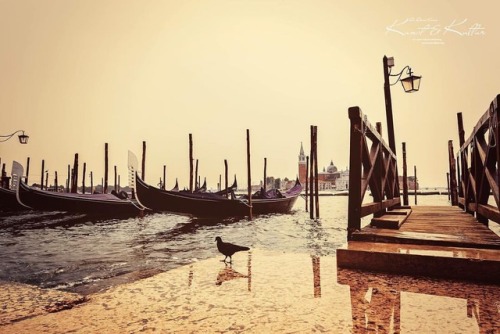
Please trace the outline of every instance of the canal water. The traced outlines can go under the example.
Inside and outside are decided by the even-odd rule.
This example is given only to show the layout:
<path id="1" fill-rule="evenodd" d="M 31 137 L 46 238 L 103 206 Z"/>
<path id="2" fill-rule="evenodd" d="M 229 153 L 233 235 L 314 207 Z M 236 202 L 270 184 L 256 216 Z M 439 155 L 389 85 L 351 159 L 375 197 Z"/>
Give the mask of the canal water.
<path id="1" fill-rule="evenodd" d="M 0 219 L 0 280 L 26 283 L 45 288 L 53 288 L 86 294 L 102 290 L 116 284 L 166 271 L 202 260 L 222 256 L 216 249 L 215 237 L 220 236 L 226 241 L 266 251 L 286 253 L 305 253 L 314 256 L 334 256 L 338 248 L 346 244 L 347 196 L 321 196 L 320 201 L 320 220 L 312 221 L 305 209 L 305 200 L 299 197 L 292 213 L 287 215 L 269 215 L 256 217 L 251 221 L 246 219 L 206 220 L 171 214 L 151 214 L 143 217 L 123 220 L 90 220 L 84 215 L 72 215 L 56 212 L 29 212 L 13 215 L 1 214 Z M 443 195 L 419 196 L 419 205 L 449 205 L 447 197 Z"/>

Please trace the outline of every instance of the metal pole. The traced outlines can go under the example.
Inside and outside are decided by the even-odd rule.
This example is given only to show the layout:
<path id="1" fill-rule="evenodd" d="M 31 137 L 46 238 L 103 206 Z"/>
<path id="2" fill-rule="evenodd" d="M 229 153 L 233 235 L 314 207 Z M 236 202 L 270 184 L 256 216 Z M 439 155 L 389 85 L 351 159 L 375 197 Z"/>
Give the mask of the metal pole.
<path id="1" fill-rule="evenodd" d="M 404 141 L 402 144 L 403 164 L 403 205 L 407 206 L 408 204 L 409 206 L 408 191 L 407 170 L 406 151 L 406 144 Z"/>
<path id="2" fill-rule="evenodd" d="M 388 59 L 386 55 L 383 58 L 384 82 L 384 89 L 385 101 L 388 132 L 389 145 L 394 154 L 396 155 L 396 151 L 394 131 L 393 117 L 392 104 L 392 100 L 390 91 L 389 70 L 388 63 Z"/>

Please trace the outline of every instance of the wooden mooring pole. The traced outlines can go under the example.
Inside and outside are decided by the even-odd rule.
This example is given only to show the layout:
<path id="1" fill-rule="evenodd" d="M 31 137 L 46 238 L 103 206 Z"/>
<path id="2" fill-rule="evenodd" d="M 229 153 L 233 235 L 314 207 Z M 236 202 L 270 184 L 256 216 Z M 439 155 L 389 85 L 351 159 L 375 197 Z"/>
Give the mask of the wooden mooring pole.
<path id="1" fill-rule="evenodd" d="M 118 166 L 114 165 L 114 188 L 115 192 L 118 191 L 117 186 L 117 176 L 118 178 L 117 171 L 117 167 Z"/>
<path id="2" fill-rule="evenodd" d="M 60 191 L 58 189 L 58 173 L 59 172 L 55 171 L 55 177 L 54 181 L 55 185 L 55 190 L 56 192 Z"/>
<path id="3" fill-rule="evenodd" d="M 30 157 L 28 157 L 27 160 L 27 166 L 26 175 L 25 182 L 27 186 L 28 184 L 29 173 L 30 165 Z"/>
<path id="4" fill-rule="evenodd" d="M 78 153 L 76 153 L 74 157 L 73 172 L 73 182 L 71 192 L 73 193 L 77 193 L 78 172 Z"/>
<path id="5" fill-rule="evenodd" d="M 91 170 L 90 175 L 90 193 L 93 194 L 93 173 Z"/>
<path id="6" fill-rule="evenodd" d="M 163 180 L 162 189 L 165 190 L 166 188 L 166 165 L 164 165 L 163 168 Z"/>
<path id="7" fill-rule="evenodd" d="M 249 129 L 246 130 L 247 148 L 247 171 L 248 191 L 248 195 L 249 215 L 249 220 L 253 220 L 252 203 L 252 196 L 251 175 L 251 164 L 250 143 L 250 134 Z"/>
<path id="8" fill-rule="evenodd" d="M 314 200 L 314 184 L 315 186 L 314 179 L 314 149 L 313 144 L 314 138 L 313 131 L 313 127 L 311 124 L 310 129 L 310 144 L 311 142 L 310 151 L 310 158 L 309 162 L 310 166 L 309 171 L 310 174 L 309 179 L 309 207 L 310 219 L 314 219 L 314 207 L 315 209 Z"/>
<path id="9" fill-rule="evenodd" d="M 201 186 L 199 181 L 198 180 L 198 166 L 199 162 L 197 158 L 196 160 L 195 165 L 195 174 L 194 181 L 195 185 L 194 186 L 195 190 L 199 188 Z"/>
<path id="10" fill-rule="evenodd" d="M 189 134 L 189 170 L 190 174 L 189 181 L 189 191 L 192 192 L 193 190 L 193 143 L 192 134 Z"/>
<path id="11" fill-rule="evenodd" d="M 44 176 L 45 166 L 45 162 L 42 158 L 41 170 L 41 174 L 40 189 L 43 190 L 44 188 Z"/>
<path id="12" fill-rule="evenodd" d="M 225 172 L 225 189 L 229 188 L 228 187 L 228 163 L 226 159 L 224 160 Z M 229 194 L 227 193 L 225 195 L 227 199 L 229 196 Z"/>
<path id="13" fill-rule="evenodd" d="M 407 206 L 408 205 L 409 205 L 408 193 L 408 189 L 407 170 L 406 151 L 406 144 L 404 141 L 402 144 L 403 165 L 403 205 Z"/>
<path id="14" fill-rule="evenodd" d="M 66 190 L 67 193 L 71 192 L 70 191 L 70 166 L 68 163 L 67 173 Z"/>
<path id="15" fill-rule="evenodd" d="M 267 189 L 267 158 L 264 158 L 264 175 L 263 188 L 265 192 Z"/>
<path id="16" fill-rule="evenodd" d="M 309 210 L 308 205 L 308 201 L 309 183 L 309 156 L 306 156 L 306 167 L 305 192 L 305 204 L 306 212 L 310 211 Z"/>
<path id="17" fill-rule="evenodd" d="M 83 164 L 82 181 L 82 193 L 85 194 L 86 192 L 86 188 L 85 190 L 86 184 L 85 185 L 86 173 L 86 163 Z"/>
<path id="18" fill-rule="evenodd" d="M 317 146 L 317 126 L 314 126 L 314 154 L 315 184 L 315 218 L 318 219 L 320 218 L 319 201 L 319 179 L 318 175 L 319 175 L 318 171 L 318 167 Z"/>
<path id="19" fill-rule="evenodd" d="M 142 180 L 145 181 L 146 165 L 146 141 L 143 141 L 142 159 Z"/>
<path id="20" fill-rule="evenodd" d="M 102 193 L 104 194 L 107 193 L 108 185 L 108 143 L 105 143 L 105 166 L 104 177 L 104 181 Z"/>

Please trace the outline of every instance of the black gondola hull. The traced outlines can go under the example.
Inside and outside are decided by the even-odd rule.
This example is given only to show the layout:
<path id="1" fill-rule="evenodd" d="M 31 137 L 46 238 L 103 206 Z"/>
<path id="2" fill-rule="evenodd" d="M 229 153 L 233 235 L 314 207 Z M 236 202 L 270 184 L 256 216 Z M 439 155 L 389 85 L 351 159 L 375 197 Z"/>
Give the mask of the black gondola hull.
<path id="1" fill-rule="evenodd" d="M 189 215 L 206 218 L 244 217 L 250 215 L 250 209 L 246 200 L 232 199 L 211 193 L 200 193 L 178 192 L 168 191 L 153 187 L 147 184 L 137 176 L 136 179 L 136 191 L 137 197 L 141 204 L 154 211 L 165 212 L 170 212 Z M 293 196 L 289 197 L 273 199 L 256 199 L 252 200 L 252 214 L 290 213 L 299 194 Z"/>
<path id="2" fill-rule="evenodd" d="M 31 188 L 23 183 L 20 183 L 18 192 L 19 200 L 21 203 L 33 209 L 43 211 L 62 211 L 79 213 L 83 213 L 94 216 L 115 217 L 131 217 L 140 215 L 142 209 L 128 200 L 123 200 L 109 196 L 91 195 L 76 195 L 64 193 L 55 193 Z"/>

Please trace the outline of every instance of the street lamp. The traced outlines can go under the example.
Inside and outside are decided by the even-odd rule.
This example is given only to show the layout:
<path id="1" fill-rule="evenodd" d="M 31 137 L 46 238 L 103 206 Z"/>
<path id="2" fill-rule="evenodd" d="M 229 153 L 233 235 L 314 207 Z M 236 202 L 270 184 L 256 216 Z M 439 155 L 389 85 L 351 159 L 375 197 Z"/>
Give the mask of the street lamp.
<path id="1" fill-rule="evenodd" d="M 386 109 L 387 124 L 388 128 L 389 145 L 393 153 L 396 154 L 396 150 L 394 134 L 394 130 L 392 110 L 392 102 L 390 90 L 390 86 L 397 84 L 398 81 L 401 81 L 404 91 L 410 93 L 418 91 L 420 86 L 421 76 L 415 76 L 409 66 L 405 66 L 398 74 L 391 74 L 392 67 L 394 66 L 394 58 L 385 56 L 383 57 L 384 77 L 384 89 Z M 390 81 L 390 77 L 397 77 L 396 81 L 391 84 Z M 402 79 L 401 78 L 405 70 L 408 76 Z"/>
<path id="2" fill-rule="evenodd" d="M 19 142 L 22 144 L 27 144 L 28 142 L 29 136 L 24 133 L 24 130 L 18 130 L 8 135 L 0 135 L 0 142 L 4 142 L 10 139 L 17 133 L 22 133 L 18 135 Z"/>

